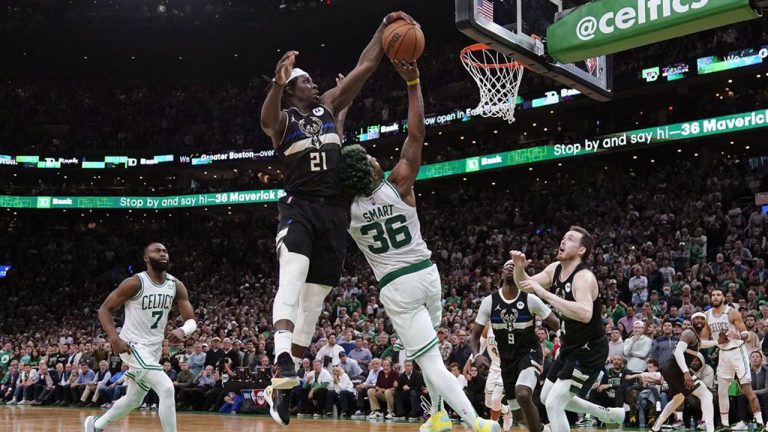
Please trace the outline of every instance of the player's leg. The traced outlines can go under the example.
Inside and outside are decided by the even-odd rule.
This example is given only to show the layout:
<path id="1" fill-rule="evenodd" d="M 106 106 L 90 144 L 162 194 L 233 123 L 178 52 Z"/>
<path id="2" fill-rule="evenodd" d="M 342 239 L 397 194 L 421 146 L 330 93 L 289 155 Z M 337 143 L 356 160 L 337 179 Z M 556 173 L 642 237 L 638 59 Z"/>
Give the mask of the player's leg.
<path id="1" fill-rule="evenodd" d="M 429 313 L 425 305 L 429 298 L 441 289 L 439 275 L 435 267 L 400 277 L 381 289 L 380 298 L 410 358 L 418 363 L 426 380 L 430 381 L 437 392 L 443 396 L 445 400 L 462 418 L 465 422 L 477 431 L 501 431 L 498 423 L 478 418 L 471 403 L 459 385 L 458 381 L 447 370 L 437 347 L 438 341 L 436 333 L 432 327 Z"/>
<path id="2" fill-rule="evenodd" d="M 749 358 L 746 350 L 743 345 L 733 351 L 734 362 L 735 376 L 740 384 L 741 390 L 748 401 L 756 423 L 763 426 L 764 422 L 762 416 L 762 412 L 760 404 L 751 384 L 751 374 L 749 364 Z"/>
<path id="3" fill-rule="evenodd" d="M 150 370 L 145 375 L 144 380 L 149 386 L 158 395 L 158 414 L 163 428 L 163 432 L 176 432 L 176 425 L 175 392 L 172 381 L 164 371 L 154 370 Z"/>
<path id="4" fill-rule="evenodd" d="M 302 358 L 311 342 L 325 299 L 332 289 L 332 286 L 318 284 L 316 283 L 306 283 L 299 297 L 298 310 L 298 315 L 293 336 L 293 342 L 292 353 L 295 364 L 298 360 L 297 367 L 300 365 Z M 308 278 L 311 278 L 312 270 L 311 268 Z"/>
<path id="5" fill-rule="evenodd" d="M 714 414 L 713 397 L 710 391 L 703 383 L 699 382 L 693 392 L 693 395 L 699 398 L 702 412 L 702 419 L 704 420 L 706 428 L 706 432 L 714 432 Z"/>
<path id="6" fill-rule="evenodd" d="M 667 404 L 657 418 L 655 424 L 651 427 L 651 431 L 657 432 L 660 431 L 662 426 L 672 414 L 676 412 L 679 407 L 684 403 L 685 397 L 682 393 L 676 393 L 673 397 Z M 710 402 L 711 400 L 711 393 L 710 395 Z M 707 432 L 713 432 L 708 430 Z"/>
<path id="7" fill-rule="evenodd" d="M 123 417 L 140 406 L 149 390 L 148 386 L 142 382 L 141 384 L 135 382 L 131 376 L 135 376 L 136 370 L 132 370 L 127 373 L 130 379 L 127 380 L 127 387 L 126 394 L 115 402 L 111 408 L 103 415 L 98 417 L 90 416 L 86 419 L 86 425 L 85 432 L 100 431 L 110 424 Z"/>
<path id="8" fill-rule="evenodd" d="M 717 391 L 719 408 L 722 428 L 728 428 L 730 425 L 729 415 L 730 407 L 728 389 L 736 372 L 731 363 L 731 353 L 734 351 L 725 351 L 721 350 L 719 353 L 718 365 L 716 373 L 718 387 Z"/>
<path id="9" fill-rule="evenodd" d="M 538 369 L 532 365 L 519 372 L 514 389 L 514 400 L 522 411 L 529 431 L 534 432 L 542 431 L 542 425 L 539 411 L 533 400 L 533 393 L 538 381 Z M 509 401 L 510 407 L 512 407 L 512 401 Z"/>

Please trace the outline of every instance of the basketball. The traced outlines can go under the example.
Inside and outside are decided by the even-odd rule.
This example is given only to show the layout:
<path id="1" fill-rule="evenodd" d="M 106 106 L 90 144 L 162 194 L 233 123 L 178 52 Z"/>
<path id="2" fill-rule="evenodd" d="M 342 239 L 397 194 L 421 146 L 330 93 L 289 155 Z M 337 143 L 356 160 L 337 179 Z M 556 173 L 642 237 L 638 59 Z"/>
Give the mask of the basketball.
<path id="1" fill-rule="evenodd" d="M 393 22 L 386 27 L 382 36 L 382 46 L 386 55 L 393 60 L 400 60 L 409 62 L 414 61 L 419 58 L 424 49 L 425 43 L 423 32 L 419 26 L 411 24 L 404 20 L 398 20 Z"/>

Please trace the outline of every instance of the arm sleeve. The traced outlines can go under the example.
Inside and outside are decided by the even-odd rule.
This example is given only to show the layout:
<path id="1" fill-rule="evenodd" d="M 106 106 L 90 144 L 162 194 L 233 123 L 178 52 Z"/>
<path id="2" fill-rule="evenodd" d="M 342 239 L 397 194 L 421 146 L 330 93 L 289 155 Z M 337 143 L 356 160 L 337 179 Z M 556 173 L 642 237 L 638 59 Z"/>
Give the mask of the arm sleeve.
<path id="1" fill-rule="evenodd" d="M 483 327 L 487 323 L 490 318 L 492 306 L 492 296 L 489 295 L 484 298 L 483 299 L 478 310 L 477 315 L 475 322 Z"/>
<path id="2" fill-rule="evenodd" d="M 542 319 L 546 319 L 550 315 L 552 311 L 539 297 L 535 295 L 529 294 L 527 298 L 528 300 L 528 306 L 530 310 L 534 315 L 538 316 Z"/>
<path id="3" fill-rule="evenodd" d="M 687 342 L 679 341 L 675 348 L 674 352 L 674 356 L 677 363 L 680 368 L 684 373 L 689 371 L 688 367 L 686 364 L 684 357 L 684 353 L 688 346 Z"/>

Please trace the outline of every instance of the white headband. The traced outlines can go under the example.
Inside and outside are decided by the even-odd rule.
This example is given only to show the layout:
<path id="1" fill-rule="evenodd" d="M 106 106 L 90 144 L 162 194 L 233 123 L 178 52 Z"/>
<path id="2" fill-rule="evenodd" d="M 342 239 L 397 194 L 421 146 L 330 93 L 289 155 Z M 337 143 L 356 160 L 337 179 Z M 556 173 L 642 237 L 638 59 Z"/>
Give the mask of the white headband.
<path id="1" fill-rule="evenodd" d="M 309 74 L 305 71 L 299 68 L 293 68 L 290 76 L 286 82 L 286 84 L 292 80 L 300 76 L 308 76 Z M 272 81 L 274 82 L 274 78 Z"/>
<path id="2" fill-rule="evenodd" d="M 705 319 L 706 321 L 706 314 L 705 314 L 702 312 L 695 312 L 691 317 L 692 321 L 695 318 L 700 317 Z"/>

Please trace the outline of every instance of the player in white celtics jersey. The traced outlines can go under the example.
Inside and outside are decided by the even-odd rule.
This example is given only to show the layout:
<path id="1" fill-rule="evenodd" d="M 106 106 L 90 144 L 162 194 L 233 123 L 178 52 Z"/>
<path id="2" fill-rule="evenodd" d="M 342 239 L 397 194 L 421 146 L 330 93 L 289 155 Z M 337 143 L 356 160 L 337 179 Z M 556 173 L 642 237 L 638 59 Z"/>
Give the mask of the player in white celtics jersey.
<path id="1" fill-rule="evenodd" d="M 421 155 L 425 134 L 424 111 L 417 64 L 394 61 L 395 67 L 407 84 L 408 102 L 408 135 L 401 151 L 400 159 L 387 178 L 375 158 L 368 155 L 363 147 L 357 145 L 345 147 L 342 151 L 342 182 L 352 198 L 349 232 L 367 259 L 379 283 L 380 297 L 409 358 L 416 361 L 422 370 L 432 401 L 431 418 L 419 428 L 423 432 L 443 432 L 451 429 L 451 423 L 440 401 L 441 397 L 470 425 L 478 432 L 500 432 L 500 424 L 477 417 L 472 405 L 453 376 L 447 371 L 437 347 L 438 341 L 435 329 L 441 320 L 441 281 L 436 266 L 430 261 L 431 253 L 421 236 L 413 186 L 421 164 Z"/>
<path id="2" fill-rule="evenodd" d="M 173 384 L 158 361 L 162 352 L 162 344 L 166 336 L 165 330 L 169 314 L 175 300 L 184 324 L 168 333 L 167 338 L 172 343 L 181 342 L 195 331 L 197 326 L 193 308 L 189 301 L 187 289 L 182 282 L 166 272 L 169 264 L 168 250 L 161 243 L 152 243 L 144 248 L 144 260 L 147 267 L 146 271 L 127 278 L 108 296 L 98 311 L 99 320 L 110 341 L 112 348 L 129 367 L 126 374 L 129 378 L 126 395 L 118 400 L 103 416 L 90 416 L 85 419 L 84 432 L 100 431 L 139 406 L 150 389 L 154 390 L 159 398 L 158 414 L 161 421 L 163 432 L 176 432 L 176 416 Z M 113 314 L 124 305 L 126 315 L 119 335 L 113 321 Z"/>
<path id="3" fill-rule="evenodd" d="M 765 428 L 760 405 L 751 384 L 751 375 L 747 350 L 744 344 L 749 338 L 749 334 L 739 312 L 726 304 L 723 291 L 719 288 L 715 288 L 710 293 L 710 297 L 713 307 L 706 312 L 707 318 L 708 331 L 704 331 L 703 339 L 711 338 L 717 341 L 719 350 L 718 364 L 716 373 L 718 385 L 718 397 L 721 420 L 721 427 L 717 430 L 729 430 L 729 401 L 728 388 L 734 379 L 739 382 L 742 394 L 747 398 L 755 420 L 758 424 L 760 432 Z M 741 420 L 734 430 L 746 430 L 747 426 Z"/>

